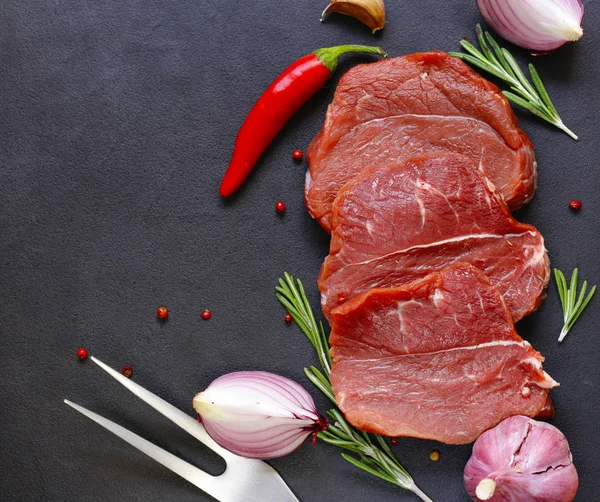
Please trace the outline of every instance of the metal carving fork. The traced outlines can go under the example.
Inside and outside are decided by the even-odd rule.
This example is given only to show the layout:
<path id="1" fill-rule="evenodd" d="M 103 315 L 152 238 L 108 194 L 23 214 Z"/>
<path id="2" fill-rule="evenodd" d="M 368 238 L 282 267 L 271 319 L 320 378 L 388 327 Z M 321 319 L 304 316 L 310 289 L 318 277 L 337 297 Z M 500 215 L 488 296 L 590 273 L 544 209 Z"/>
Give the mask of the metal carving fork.
<path id="1" fill-rule="evenodd" d="M 213 476 L 205 472 L 109 420 L 65 399 L 65 403 L 94 421 L 221 502 L 245 502 L 256 501 L 299 502 L 280 476 L 273 468 L 263 461 L 243 458 L 224 449 L 213 441 L 199 422 L 111 368 L 96 358 L 90 357 L 93 361 L 137 396 L 223 458 L 227 465 L 225 472 L 218 476 Z"/>

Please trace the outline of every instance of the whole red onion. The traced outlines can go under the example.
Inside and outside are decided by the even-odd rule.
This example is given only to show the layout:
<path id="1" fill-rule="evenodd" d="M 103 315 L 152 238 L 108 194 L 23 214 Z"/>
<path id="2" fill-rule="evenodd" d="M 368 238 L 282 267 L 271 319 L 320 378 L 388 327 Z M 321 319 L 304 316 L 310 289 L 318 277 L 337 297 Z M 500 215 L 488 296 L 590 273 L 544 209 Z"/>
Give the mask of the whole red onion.
<path id="1" fill-rule="evenodd" d="M 581 0 L 477 0 L 478 7 L 486 22 L 501 36 L 512 43 L 533 51 L 546 52 L 556 49 L 568 42 L 574 42 L 583 36 L 582 23 L 584 8 Z"/>
<path id="2" fill-rule="evenodd" d="M 483 433 L 474 444 L 472 456 L 467 463 L 464 472 L 464 481 L 466 490 L 474 501 L 507 502 L 572 502 L 578 489 L 578 477 L 565 436 L 554 426 L 522 416 L 515 416 L 507 419 L 494 428 Z"/>

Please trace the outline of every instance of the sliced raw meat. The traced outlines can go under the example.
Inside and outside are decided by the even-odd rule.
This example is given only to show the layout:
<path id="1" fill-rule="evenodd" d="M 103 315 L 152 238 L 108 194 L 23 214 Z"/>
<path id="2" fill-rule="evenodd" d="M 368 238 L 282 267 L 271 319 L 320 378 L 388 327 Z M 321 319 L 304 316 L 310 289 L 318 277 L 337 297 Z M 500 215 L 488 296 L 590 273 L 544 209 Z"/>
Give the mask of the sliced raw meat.
<path id="1" fill-rule="evenodd" d="M 333 362 L 331 380 L 337 403 L 350 423 L 363 430 L 390 436 L 411 436 L 458 444 L 470 443 L 486 430 L 512 415 L 535 416 L 547 406 L 549 388 L 558 385 L 542 368 L 543 357 L 515 332 L 510 313 L 501 296 L 478 269 L 466 264 L 457 264 L 400 288 L 375 289 L 348 302 L 333 311 L 331 339 Z"/>
<path id="2" fill-rule="evenodd" d="M 549 264 L 542 236 L 533 226 L 520 223 L 513 219 L 505 203 L 487 180 L 474 166 L 471 160 L 462 155 L 436 153 L 413 158 L 394 166 L 376 167 L 364 170 L 338 192 L 332 211 L 333 230 L 329 256 L 325 259 L 319 279 L 323 310 L 327 318 L 334 308 L 349 299 L 376 287 L 392 287 L 410 282 L 458 261 L 468 262 L 481 269 L 504 297 L 515 322 L 537 308 L 542 300 L 549 277 Z"/>
<path id="3" fill-rule="evenodd" d="M 305 190 L 305 198 L 307 207 L 312 216 L 319 220 L 324 229 L 331 230 L 331 207 L 338 190 L 349 180 L 366 168 L 398 163 L 402 159 L 426 152 L 441 151 L 460 153 L 469 156 L 503 196 L 511 209 L 515 209 L 528 202 L 535 191 L 536 179 L 536 164 L 532 148 L 512 149 L 492 127 L 480 120 L 464 117 L 447 117 L 431 115 L 414 115 L 409 114 L 370 120 L 355 127 L 338 141 L 319 162 L 315 162 L 310 155 Z"/>
<path id="4" fill-rule="evenodd" d="M 382 119 L 397 118 L 407 114 L 424 120 L 443 117 L 452 118 L 468 118 L 480 123 L 483 129 L 487 125 L 500 136 L 492 143 L 503 142 L 504 174 L 499 160 L 482 166 L 490 178 L 507 185 L 501 190 L 513 208 L 529 200 L 534 193 L 536 181 L 536 166 L 531 142 L 519 126 L 518 121 L 509 104 L 498 88 L 480 76 L 459 59 L 439 51 L 433 51 L 384 60 L 372 64 L 355 66 L 342 77 L 329 107 L 324 125 L 311 144 L 306 154 L 311 168 L 307 178 L 307 204 L 314 217 L 319 218 L 324 228 L 329 229 L 329 207 L 323 207 L 321 198 L 313 199 L 318 189 L 330 187 L 328 179 L 318 181 L 322 173 L 330 169 L 330 162 L 340 159 L 334 165 L 342 171 L 337 186 L 350 175 L 360 170 L 359 166 L 355 167 L 353 155 L 361 151 L 355 149 L 346 156 L 343 150 L 332 150 L 347 134 L 358 134 L 356 141 L 364 143 L 364 133 L 368 136 L 378 129 L 393 127 L 395 123 L 373 122 Z M 449 133 L 442 128 L 427 129 L 423 123 L 416 123 L 415 132 L 425 139 L 420 148 L 428 148 L 428 142 L 435 148 L 444 148 L 444 134 L 456 139 L 458 152 L 466 153 L 470 150 L 481 157 L 482 135 L 490 137 L 490 130 L 461 139 L 457 136 L 464 133 L 465 125 L 457 125 L 457 131 Z M 392 136 L 376 135 L 375 142 L 368 147 L 371 156 L 386 156 L 389 149 L 390 159 L 402 146 L 403 131 Z M 369 125 L 368 130 L 353 131 L 360 125 Z M 346 145 L 352 142 L 352 138 L 346 138 Z M 448 138 L 448 147 L 453 141 Z"/>

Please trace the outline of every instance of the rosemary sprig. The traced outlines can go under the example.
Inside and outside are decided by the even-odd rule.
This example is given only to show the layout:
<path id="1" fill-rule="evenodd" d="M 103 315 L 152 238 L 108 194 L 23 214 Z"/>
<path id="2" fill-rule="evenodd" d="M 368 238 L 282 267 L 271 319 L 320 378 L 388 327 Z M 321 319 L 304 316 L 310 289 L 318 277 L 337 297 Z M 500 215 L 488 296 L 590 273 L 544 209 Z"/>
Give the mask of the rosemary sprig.
<path id="1" fill-rule="evenodd" d="M 330 422 L 329 427 L 318 434 L 318 438 L 325 442 L 347 450 L 356 455 L 342 453 L 342 457 L 355 466 L 371 474 L 412 492 L 425 502 L 433 502 L 414 482 L 412 478 L 396 457 L 383 437 L 379 435 L 370 435 L 351 426 L 346 420 L 338 408 L 329 378 L 332 361 L 326 333 L 322 322 L 317 323 L 300 280 L 295 280 L 287 271 L 276 288 L 276 295 L 314 347 L 317 353 L 321 369 L 311 366 L 304 370 L 307 377 L 336 407 L 327 412 Z"/>
<path id="2" fill-rule="evenodd" d="M 579 139 L 577 135 L 564 125 L 543 84 L 535 67 L 530 63 L 528 67 L 531 78 L 530 82 L 514 58 L 507 49 L 501 48 L 490 34 L 482 31 L 481 26 L 477 24 L 476 31 L 481 51 L 464 39 L 459 43 L 468 54 L 457 52 L 449 52 L 454 56 L 460 58 L 474 66 L 491 74 L 506 82 L 510 87 L 511 91 L 502 91 L 509 100 L 559 128 L 575 140 Z"/>
<path id="3" fill-rule="evenodd" d="M 564 324 L 560 333 L 558 341 L 562 342 L 569 331 L 592 299 L 597 287 L 594 285 L 586 296 L 588 282 L 584 281 L 578 296 L 577 294 L 578 268 L 574 269 L 571 276 L 570 284 L 567 286 L 566 278 L 561 270 L 554 268 L 554 274 L 562 307 Z"/>

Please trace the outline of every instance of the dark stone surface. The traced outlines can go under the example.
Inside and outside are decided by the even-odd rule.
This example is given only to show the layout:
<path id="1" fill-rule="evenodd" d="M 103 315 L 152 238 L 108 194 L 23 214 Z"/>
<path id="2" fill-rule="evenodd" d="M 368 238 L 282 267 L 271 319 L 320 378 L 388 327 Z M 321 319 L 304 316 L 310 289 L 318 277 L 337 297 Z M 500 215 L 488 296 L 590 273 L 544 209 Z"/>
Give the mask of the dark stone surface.
<path id="1" fill-rule="evenodd" d="M 285 269 L 303 279 L 317 308 L 316 278 L 329 240 L 303 208 L 304 165 L 291 160 L 292 149 L 305 148 L 322 123 L 334 82 L 307 104 L 278 137 L 243 190 L 225 203 L 216 190 L 229 158 L 236 131 L 254 101 L 275 76 L 293 60 L 317 48 L 349 42 L 382 44 L 392 56 L 427 49 L 457 50 L 460 37 L 471 35 L 479 17 L 473 2 L 454 0 L 388 2 L 387 27 L 376 37 L 354 20 L 332 15 L 323 25 L 318 20 L 325 1 L 87 0 L 4 0 L 0 8 L 0 446 L 1 500 L 12 501 L 209 500 L 201 492 L 61 403 L 67 397 L 115 420 L 214 474 L 223 466 L 211 453 L 129 394 L 92 363 L 75 359 L 79 345 L 114 367 L 133 365 L 136 381 L 192 414 L 191 397 L 219 375 L 238 369 L 261 369 L 283 374 L 307 385 L 301 367 L 316 361 L 312 349 L 297 329 L 286 325 L 272 289 Z M 584 278 L 599 282 L 598 225 L 599 92 L 600 70 L 597 2 L 589 1 L 583 41 L 535 61 L 564 120 L 581 136 L 578 143 L 526 113 L 518 113 L 537 150 L 540 176 L 538 194 L 519 217 L 538 226 L 545 236 L 553 264 L 567 271 L 578 265 Z M 547 357 L 546 368 L 562 385 L 552 393 L 558 414 L 553 422 L 567 434 L 581 478 L 580 501 L 596 500 L 600 369 L 600 301 L 596 298 L 562 346 L 556 342 L 562 319 L 554 283 L 542 308 L 519 325 L 519 332 Z M 408 494 L 359 471 L 341 459 L 337 449 L 319 443 L 272 463 L 302 501 L 416 500 Z M 419 485 L 437 501 L 466 501 L 461 474 L 471 449 L 408 439 L 395 448 Z M 167 323 L 157 321 L 154 311 L 161 303 L 171 310 Z M 567 208 L 571 197 L 583 200 L 580 215 Z M 288 205 L 284 217 L 277 216 L 273 206 L 279 198 Z M 441 461 L 432 464 L 427 455 L 434 447 L 441 451 Z M 211 321 L 201 321 L 199 314 L 207 306 L 214 312 Z M 322 410 L 328 403 L 311 388 Z M 337 75 L 351 66 L 347 58 Z"/>

